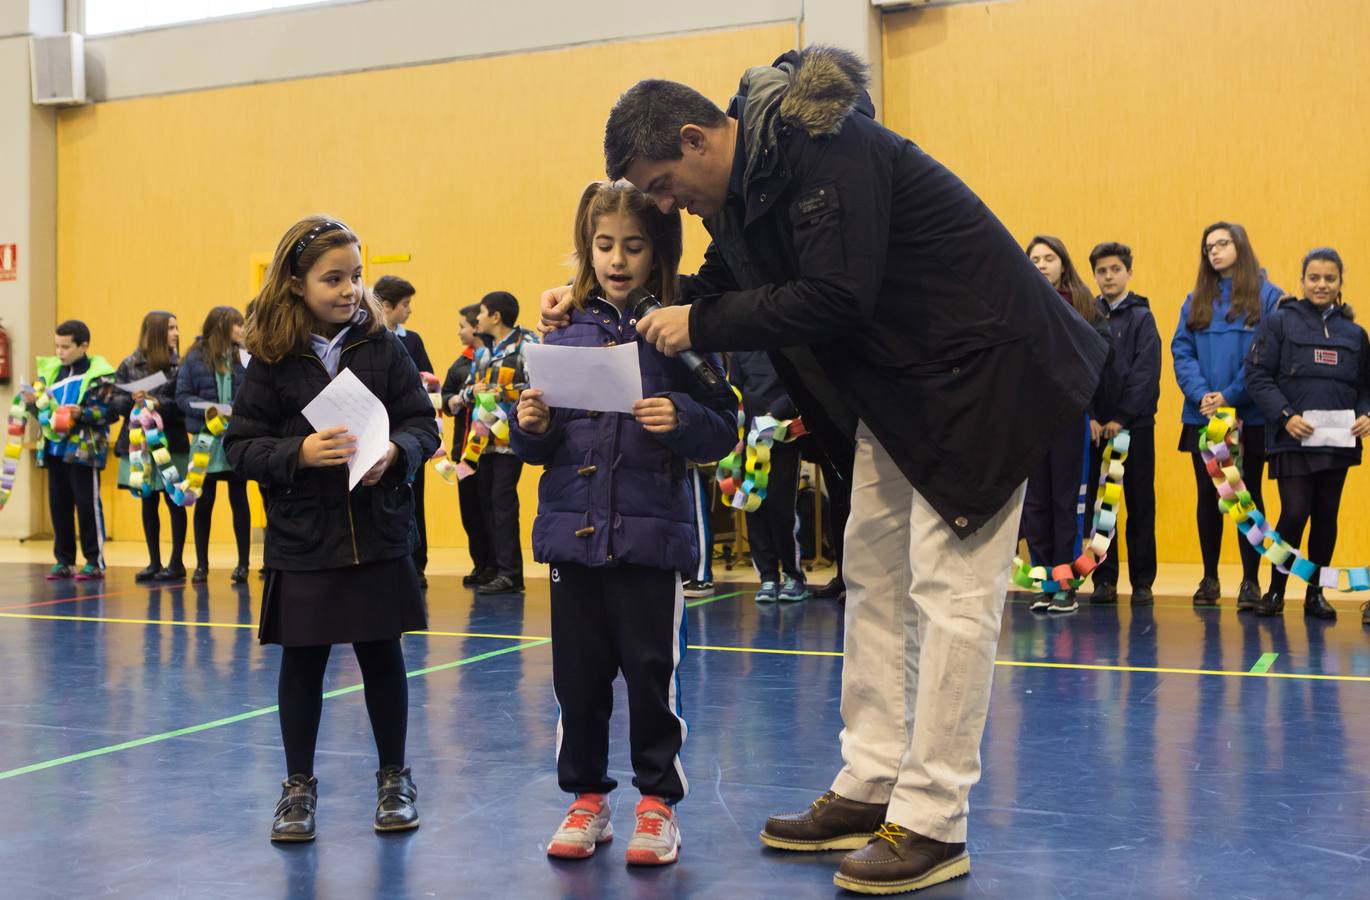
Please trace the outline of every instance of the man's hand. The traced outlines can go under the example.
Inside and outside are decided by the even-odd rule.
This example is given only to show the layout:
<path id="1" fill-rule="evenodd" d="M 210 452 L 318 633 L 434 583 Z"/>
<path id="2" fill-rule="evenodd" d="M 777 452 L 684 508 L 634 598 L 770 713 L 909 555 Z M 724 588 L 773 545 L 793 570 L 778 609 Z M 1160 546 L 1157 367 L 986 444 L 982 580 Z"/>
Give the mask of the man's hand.
<path id="1" fill-rule="evenodd" d="M 540 298 L 540 321 L 537 328 L 541 335 L 545 335 L 570 324 L 570 311 L 573 304 L 572 289 L 570 285 L 562 285 L 543 292 Z"/>
<path id="2" fill-rule="evenodd" d="M 648 342 L 654 345 L 659 351 L 668 356 L 674 356 L 683 351 L 691 349 L 691 342 L 689 330 L 690 309 L 687 305 L 660 308 L 650 313 L 639 321 L 636 327 L 639 334 Z"/>
<path id="3" fill-rule="evenodd" d="M 1091 443 L 1095 445 L 1099 445 L 1101 436 L 1103 432 L 1103 426 L 1096 420 L 1090 417 L 1089 424 Z"/>
<path id="4" fill-rule="evenodd" d="M 398 459 L 399 449 L 395 443 L 391 442 L 388 447 L 386 454 L 363 475 L 360 484 L 364 486 L 376 485 L 389 467 Z"/>
<path id="5" fill-rule="evenodd" d="M 653 397 L 636 401 L 633 407 L 634 418 L 650 433 L 657 434 L 669 433 L 678 427 L 678 414 L 674 403 L 667 397 Z"/>
<path id="6" fill-rule="evenodd" d="M 1123 428 L 1122 424 L 1115 420 L 1107 422 L 1103 427 L 1103 431 L 1102 436 L 1105 441 L 1111 440 L 1119 434 Z"/>
<path id="7" fill-rule="evenodd" d="M 527 433 L 537 435 L 545 433 L 550 426 L 550 410 L 546 403 L 541 400 L 543 392 L 537 389 L 527 389 L 522 392 L 516 409 L 517 422 L 520 429 Z"/>

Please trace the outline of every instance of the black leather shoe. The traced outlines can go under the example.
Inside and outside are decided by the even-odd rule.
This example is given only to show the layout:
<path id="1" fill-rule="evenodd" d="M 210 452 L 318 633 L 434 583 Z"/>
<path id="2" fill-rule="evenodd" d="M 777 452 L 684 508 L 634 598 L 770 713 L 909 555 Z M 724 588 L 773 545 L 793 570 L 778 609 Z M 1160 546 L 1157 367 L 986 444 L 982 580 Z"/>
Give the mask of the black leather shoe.
<path id="1" fill-rule="evenodd" d="M 181 581 L 186 578 L 186 570 L 183 565 L 178 564 L 173 566 L 164 567 L 154 576 L 154 580 L 158 582 Z"/>
<path id="2" fill-rule="evenodd" d="M 239 565 L 232 570 L 231 576 L 231 582 L 235 584 L 241 584 L 247 582 L 247 570 L 246 566 Z"/>
<path id="3" fill-rule="evenodd" d="M 760 837 L 763 844 L 776 849 L 806 851 L 862 848 L 869 842 L 877 828 L 882 824 L 887 808 L 886 804 L 865 803 L 846 799 L 830 790 L 815 800 L 809 809 L 797 813 L 781 814 L 769 817 Z"/>
<path id="4" fill-rule="evenodd" d="M 1255 606 L 1255 612 L 1262 617 L 1272 617 L 1282 615 L 1284 608 L 1284 596 L 1282 591 L 1276 591 L 1272 589 L 1259 598 Z"/>
<path id="5" fill-rule="evenodd" d="M 270 840 L 278 842 L 293 842 L 312 841 L 315 837 L 315 813 L 317 802 L 317 781 L 314 777 L 297 774 L 288 777 L 282 784 L 282 795 L 276 807 Z"/>
<path id="6" fill-rule="evenodd" d="M 208 575 L 208 571 L 207 567 L 197 566 L 193 572 L 191 578 L 191 582 L 194 584 L 199 584 L 207 582 Z"/>
<path id="7" fill-rule="evenodd" d="M 970 870 L 970 858 L 963 843 L 946 843 L 922 836 L 891 823 L 880 825 L 874 838 L 862 849 L 848 855 L 842 862 L 833 880 L 837 886 L 857 893 L 882 895 L 915 891 L 968 874 Z"/>
<path id="8" fill-rule="evenodd" d="M 1326 600 L 1321 587 L 1311 586 L 1307 589 L 1304 606 L 1305 615 L 1309 617 L 1328 620 L 1334 620 L 1338 617 L 1335 608 Z"/>
<path id="9" fill-rule="evenodd" d="M 376 772 L 378 798 L 374 821 L 374 830 L 382 832 L 410 830 L 418 827 L 420 823 L 416 807 L 417 792 L 410 774 L 410 769 L 396 766 L 388 766 Z"/>
<path id="10" fill-rule="evenodd" d="M 498 575 L 477 587 L 476 591 L 481 594 L 508 594 L 522 592 L 523 587 L 507 576 Z"/>
<path id="11" fill-rule="evenodd" d="M 1154 595 L 1151 587 L 1137 587 L 1132 590 L 1131 594 L 1130 603 L 1132 607 L 1149 607 L 1154 606 Z"/>
<path id="12" fill-rule="evenodd" d="M 1259 584 L 1251 580 L 1242 580 L 1237 597 L 1237 611 L 1255 610 L 1261 594 Z"/>
<path id="13" fill-rule="evenodd" d="M 1118 593 L 1115 585 L 1104 583 L 1102 584 L 1096 584 L 1094 589 L 1090 596 L 1089 601 L 1092 604 L 1111 605 L 1118 603 Z"/>
<path id="14" fill-rule="evenodd" d="M 1203 577 L 1193 597 L 1193 605 L 1197 607 L 1208 607 L 1217 606 L 1221 593 L 1221 587 L 1217 578 Z"/>
<path id="15" fill-rule="evenodd" d="M 150 564 L 136 573 L 134 579 L 135 583 L 142 583 L 153 580 L 161 569 L 160 564 Z"/>
<path id="16" fill-rule="evenodd" d="M 826 584 L 812 592 L 811 597 L 818 600 L 836 600 L 841 601 L 845 600 L 847 592 L 844 580 L 840 577 L 835 577 Z"/>

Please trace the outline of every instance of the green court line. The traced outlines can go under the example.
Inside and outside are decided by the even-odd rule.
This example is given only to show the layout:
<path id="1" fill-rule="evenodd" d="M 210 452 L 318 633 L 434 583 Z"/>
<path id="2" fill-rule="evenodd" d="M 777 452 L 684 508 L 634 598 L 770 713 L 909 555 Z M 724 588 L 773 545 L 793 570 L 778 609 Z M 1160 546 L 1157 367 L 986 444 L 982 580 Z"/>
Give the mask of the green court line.
<path id="1" fill-rule="evenodd" d="M 736 591 L 731 593 L 714 596 L 693 601 L 686 604 L 686 608 L 692 608 L 714 602 L 739 596 L 744 592 Z"/>
<path id="2" fill-rule="evenodd" d="M 273 705 L 204 723 L 70 755 L 1 772 L 0 780 L 11 778 L 92 758 L 209 730 L 277 712 L 280 707 Z M 405 673 L 407 678 L 414 678 L 478 662 L 505 654 L 517 652 L 550 643 L 550 639 L 539 639 L 450 662 Z M 363 689 L 362 683 L 323 693 L 323 697 L 327 699 L 357 692 Z"/>
<path id="3" fill-rule="evenodd" d="M 1259 658 L 1249 671 L 1252 673 L 1267 673 L 1280 654 L 1272 652 L 1263 654 Z"/>

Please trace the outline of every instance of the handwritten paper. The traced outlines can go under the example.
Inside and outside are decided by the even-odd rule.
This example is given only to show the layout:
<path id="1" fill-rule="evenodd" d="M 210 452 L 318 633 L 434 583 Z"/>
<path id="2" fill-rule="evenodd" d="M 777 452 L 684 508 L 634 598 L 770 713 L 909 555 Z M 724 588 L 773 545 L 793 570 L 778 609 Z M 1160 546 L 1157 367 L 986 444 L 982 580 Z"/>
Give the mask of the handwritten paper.
<path id="1" fill-rule="evenodd" d="M 349 368 L 344 368 L 301 412 L 317 431 L 342 426 L 357 439 L 356 452 L 348 464 L 349 478 L 349 490 L 354 489 L 368 470 L 388 453 L 390 428 L 388 413 L 383 404 L 357 377 Z"/>
<path id="2" fill-rule="evenodd" d="M 164 371 L 159 371 L 148 376 L 128 383 L 116 384 L 116 388 L 131 394 L 133 393 L 150 391 L 167 383 L 168 379 Z"/>
<path id="3" fill-rule="evenodd" d="M 1350 430 L 1355 420 L 1354 410 L 1309 410 L 1302 413 L 1303 419 L 1315 428 L 1314 435 L 1301 441 L 1302 445 L 1308 447 L 1355 447 L 1356 439 Z"/>
<path id="4" fill-rule="evenodd" d="M 643 398 L 637 344 L 630 343 L 606 347 L 580 347 L 526 343 L 523 348 L 526 369 L 531 387 L 542 390 L 547 406 L 608 412 L 632 413 L 633 404 Z"/>

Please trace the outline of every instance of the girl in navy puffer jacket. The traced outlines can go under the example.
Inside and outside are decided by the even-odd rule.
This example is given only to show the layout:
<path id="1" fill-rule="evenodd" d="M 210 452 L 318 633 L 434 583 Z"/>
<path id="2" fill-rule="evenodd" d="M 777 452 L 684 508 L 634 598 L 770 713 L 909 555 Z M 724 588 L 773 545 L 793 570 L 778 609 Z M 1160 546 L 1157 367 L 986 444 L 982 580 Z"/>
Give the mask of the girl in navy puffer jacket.
<path id="1" fill-rule="evenodd" d="M 681 247 L 680 214 L 663 215 L 631 184 L 594 183 L 583 192 L 576 215 L 577 303 L 568 326 L 547 336 L 545 343 L 590 347 L 637 343 L 644 397 L 630 414 L 547 407 L 537 389 L 522 393 L 509 445 L 527 462 L 544 465 L 533 537 L 535 559 L 550 564 L 554 688 L 559 707 L 557 764 L 560 787 L 577 797 L 548 846 L 549 856 L 584 859 L 612 835 L 607 795 L 617 784 L 607 773 L 608 729 L 616 674 L 622 670 L 628 688 L 633 782 L 642 795 L 626 857 L 631 864 L 661 865 L 676 861 L 680 842 L 672 808 L 689 789 L 678 757 L 687 729 L 681 714 L 677 670 L 685 645 L 684 597 L 679 572 L 693 569 L 696 561 L 692 502 L 686 478 L 686 459 L 707 463 L 725 456 L 736 445 L 736 403 L 726 383 L 705 388 L 679 360 L 666 357 L 636 335 L 636 317 L 627 300 L 634 288 L 650 289 L 667 304 L 673 299 Z"/>
<path id="2" fill-rule="evenodd" d="M 1370 432 L 1370 345 L 1365 330 L 1354 322 L 1350 308 L 1341 302 L 1342 260 L 1335 250 L 1320 247 L 1304 257 L 1302 276 L 1303 299 L 1287 298 L 1261 325 L 1244 368 L 1249 392 L 1266 419 L 1266 451 L 1271 477 L 1278 481 L 1282 509 L 1276 529 L 1290 545 L 1297 548 L 1311 516 L 1307 558 L 1320 566 L 1330 566 L 1336 539 L 1339 504 L 1348 469 L 1361 461 L 1360 439 Z M 1354 418 L 1344 446 L 1306 445 L 1318 430 L 1303 417 L 1311 410 L 1349 411 Z M 1272 567 L 1270 589 L 1255 606 L 1258 615 L 1273 616 L 1282 612 L 1288 575 Z M 1325 598 L 1320 584 L 1310 582 L 1305 593 L 1305 614 L 1317 618 L 1336 619 L 1336 611 Z"/>

